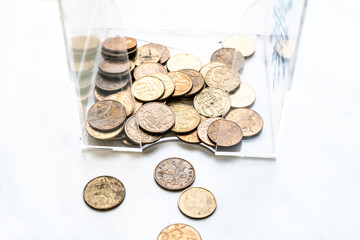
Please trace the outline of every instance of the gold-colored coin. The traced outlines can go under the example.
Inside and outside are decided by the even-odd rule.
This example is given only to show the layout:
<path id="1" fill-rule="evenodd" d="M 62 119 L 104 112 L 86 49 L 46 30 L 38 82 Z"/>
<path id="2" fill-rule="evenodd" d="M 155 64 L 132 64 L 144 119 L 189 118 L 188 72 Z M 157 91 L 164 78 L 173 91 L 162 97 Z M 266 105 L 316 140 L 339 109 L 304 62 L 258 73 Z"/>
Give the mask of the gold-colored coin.
<path id="1" fill-rule="evenodd" d="M 216 200 L 213 194 L 208 190 L 204 188 L 198 187 L 192 187 L 183 191 L 180 196 L 178 202 L 178 206 L 181 212 L 185 215 L 192 218 L 198 219 L 207 217 L 211 215 L 215 211 L 216 207 Z"/>
<path id="2" fill-rule="evenodd" d="M 243 55 L 237 50 L 233 48 L 221 48 L 213 53 L 211 57 L 211 61 L 220 62 L 233 67 L 235 71 L 236 70 L 239 70 L 243 68 L 245 64 L 245 59 Z"/>
<path id="3" fill-rule="evenodd" d="M 156 48 L 160 54 L 161 56 L 160 61 L 158 61 L 162 64 L 166 63 L 167 61 L 170 57 L 170 52 L 168 48 L 167 47 L 160 44 L 152 43 L 146 45 L 145 46 L 149 45 Z"/>
<path id="4" fill-rule="evenodd" d="M 204 143 L 210 146 L 215 147 L 215 144 L 209 139 L 208 134 L 208 129 L 211 123 L 220 119 L 222 119 L 218 117 L 214 117 L 216 118 L 209 118 L 205 120 L 201 123 L 199 125 L 197 129 L 197 134 L 200 140 Z"/>
<path id="5" fill-rule="evenodd" d="M 120 92 L 107 96 L 105 99 L 115 100 L 119 102 L 125 107 L 126 115 L 129 116 L 134 110 L 135 106 L 135 102 L 133 96 L 132 96 L 130 91 L 123 91 L 121 92 Z"/>
<path id="6" fill-rule="evenodd" d="M 125 188 L 121 181 L 114 177 L 108 176 L 101 176 L 95 178 L 88 182 L 84 189 L 83 194 L 83 198 L 87 205 L 95 209 L 100 210 L 107 210 L 116 207 L 121 204 L 125 197 Z"/>
<path id="7" fill-rule="evenodd" d="M 255 50 L 256 50 L 256 46 L 253 40 L 248 37 L 239 35 L 229 35 L 223 42 L 223 48 L 233 48 L 241 52 L 241 53 L 244 57 L 248 57 L 254 54 Z"/>
<path id="8" fill-rule="evenodd" d="M 159 99 L 163 95 L 165 91 L 165 87 L 164 84 L 159 78 L 146 76 L 139 79 L 134 82 L 132 86 L 132 92 L 133 94 L 138 100 L 143 101 L 153 101 Z"/>
<path id="9" fill-rule="evenodd" d="M 150 62 L 151 63 L 144 63 L 136 67 L 133 74 L 135 80 L 148 75 L 156 73 L 161 73 L 166 74 L 167 72 L 167 71 L 164 66 L 158 63 L 154 63 Z"/>
<path id="10" fill-rule="evenodd" d="M 128 138 L 133 142 L 137 144 L 141 144 L 139 143 L 145 144 L 152 143 L 158 141 L 161 137 L 161 135 L 150 134 L 145 132 L 141 130 L 137 124 L 135 116 L 132 116 L 126 121 L 125 126 L 125 133 Z"/>
<path id="11" fill-rule="evenodd" d="M 211 62 L 205 65 L 201 68 L 200 72 L 205 79 L 205 77 L 206 75 L 209 70 L 213 68 L 218 66 L 222 66 L 226 65 L 226 64 L 219 62 Z"/>
<path id="12" fill-rule="evenodd" d="M 168 226 L 161 231 L 157 239 L 158 240 L 201 240 L 201 236 L 200 235 L 194 228 L 188 225 L 184 224 L 173 224 L 169 226 Z"/>
<path id="13" fill-rule="evenodd" d="M 192 87 L 190 91 L 183 96 L 185 97 L 190 97 L 194 95 L 204 88 L 204 84 L 205 82 L 203 77 L 200 72 L 196 71 L 192 69 L 183 69 L 178 71 L 184 73 L 192 80 Z"/>
<path id="14" fill-rule="evenodd" d="M 185 74 L 181 72 L 171 72 L 167 74 L 175 81 L 175 90 L 172 95 L 172 97 L 176 97 L 185 95 L 187 93 L 191 90 L 192 86 L 192 80 Z"/>
<path id="15" fill-rule="evenodd" d="M 199 93 L 195 96 L 194 101 L 194 106 L 197 111 L 202 115 L 208 117 L 215 117 L 224 115 L 229 111 L 231 106 L 230 102 L 230 98 L 228 94 L 224 91 L 220 89 L 216 88 L 205 88 Z"/>
<path id="16" fill-rule="evenodd" d="M 244 83 L 241 83 L 240 86 L 234 93 L 230 94 L 231 106 L 235 108 L 238 108 L 249 107 L 254 103 L 256 98 L 256 94 L 252 87 Z"/>
<path id="17" fill-rule="evenodd" d="M 200 71 L 200 70 L 202 66 L 201 61 L 196 56 L 189 54 L 178 54 L 171 57 L 170 58 L 167 62 L 167 64 L 166 64 L 169 71 L 177 71 L 183 69 L 194 69 L 192 70 Z"/>
<path id="18" fill-rule="evenodd" d="M 175 116 L 175 123 L 171 130 L 174 132 L 179 133 L 184 133 L 189 132 L 195 129 L 199 124 L 201 120 L 200 114 L 193 108 L 187 105 L 183 104 L 177 104 L 170 107 L 173 112 L 174 112 Z"/>
<path id="19" fill-rule="evenodd" d="M 149 45 L 145 45 L 147 46 L 142 46 L 137 48 L 137 51 L 135 57 L 134 62 L 137 66 L 142 64 L 144 63 L 151 62 L 156 63 L 160 61 L 161 56 L 156 47 Z"/>
<path id="20" fill-rule="evenodd" d="M 181 140 L 187 143 L 196 144 L 196 143 L 200 143 L 201 141 L 198 136 L 198 129 L 195 129 L 195 130 L 189 133 L 185 134 L 177 134 L 176 136 Z M 201 115 L 201 120 L 199 126 L 203 121 L 207 119 L 206 117 L 202 116 Z"/>
<path id="21" fill-rule="evenodd" d="M 167 74 L 161 73 L 158 73 L 160 72 L 149 75 L 150 76 L 156 77 L 158 78 L 163 82 L 165 87 L 165 91 L 163 95 L 159 100 L 159 101 L 164 100 L 171 96 L 175 90 L 175 80 L 174 80 L 169 76 Z"/>
<path id="22" fill-rule="evenodd" d="M 278 41 L 276 45 L 276 50 L 279 55 L 286 59 L 291 59 L 294 53 L 296 45 L 296 43 L 294 40 L 290 39 L 285 39 Z"/>
<path id="23" fill-rule="evenodd" d="M 106 140 L 111 139 L 119 135 L 122 130 L 123 130 L 124 126 L 123 124 L 117 129 L 111 132 L 103 132 L 93 129 L 87 121 L 85 127 L 88 134 L 92 137 L 96 139 L 102 140 Z"/>
<path id="24" fill-rule="evenodd" d="M 239 125 L 233 121 L 221 119 L 211 123 L 208 129 L 208 138 L 218 146 L 223 147 L 230 147 L 235 145 L 239 143 L 242 139 L 243 138 L 242 131 Z"/>
<path id="25" fill-rule="evenodd" d="M 232 70 L 232 66 L 224 65 L 226 66 L 221 66 L 215 67 L 209 70 L 205 77 L 206 82 L 209 87 L 218 88 L 222 89 L 222 90 L 230 92 L 236 89 L 240 84 L 240 74 L 236 71 Z"/>
<path id="26" fill-rule="evenodd" d="M 244 137 L 251 137 L 256 135 L 262 130 L 263 126 L 263 120 L 261 116 L 256 112 L 250 109 L 246 108 L 239 108 L 233 110 L 229 112 L 225 119 L 230 120 L 236 123 L 241 127 L 242 131 Z"/>

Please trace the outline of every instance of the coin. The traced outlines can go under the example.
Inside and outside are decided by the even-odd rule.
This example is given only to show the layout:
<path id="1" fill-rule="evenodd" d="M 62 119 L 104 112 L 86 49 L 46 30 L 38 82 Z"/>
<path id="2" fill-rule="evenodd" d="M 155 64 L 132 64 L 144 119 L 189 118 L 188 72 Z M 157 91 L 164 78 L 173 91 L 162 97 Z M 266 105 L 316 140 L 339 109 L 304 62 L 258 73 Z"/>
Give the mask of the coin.
<path id="1" fill-rule="evenodd" d="M 103 91 L 110 92 L 115 92 L 120 90 L 126 86 L 130 81 L 130 77 L 128 74 L 124 75 L 120 78 L 108 79 L 110 78 L 105 78 L 98 73 L 97 74 L 95 79 L 95 83 L 96 87 Z"/>
<path id="2" fill-rule="evenodd" d="M 130 91 L 123 91 L 121 92 L 120 92 L 107 96 L 105 99 L 115 100 L 119 102 L 125 107 L 126 115 L 127 116 L 131 115 L 131 114 L 134 110 L 135 106 L 135 102 L 133 96 L 132 96 Z"/>
<path id="3" fill-rule="evenodd" d="M 241 142 L 243 136 L 241 128 L 238 124 L 232 121 L 222 119 L 213 122 L 210 125 L 207 133 L 210 140 L 214 142 L 217 146 L 224 147 L 231 147 Z"/>
<path id="4" fill-rule="evenodd" d="M 261 116 L 256 112 L 250 109 L 246 108 L 239 108 L 233 110 L 229 112 L 225 119 L 230 120 L 236 123 L 241 127 L 242 131 L 244 137 L 250 137 L 254 136 L 260 132 L 262 130 L 263 126 L 263 120 Z"/>
<path id="5" fill-rule="evenodd" d="M 126 73 L 130 70 L 131 65 L 129 61 L 123 62 L 117 62 L 105 60 L 101 61 L 98 66 L 99 70 L 100 73 L 106 76 L 112 77 L 116 77 L 120 75 L 122 75 Z"/>
<path id="6" fill-rule="evenodd" d="M 157 49 L 160 54 L 160 63 L 163 64 L 167 62 L 170 57 L 170 53 L 168 48 L 167 47 L 160 44 L 152 43 L 144 45 L 147 46 L 155 47 Z"/>
<path id="7" fill-rule="evenodd" d="M 278 54 L 282 57 L 286 59 L 291 59 L 294 53 L 296 45 L 296 43 L 294 40 L 290 39 L 281 39 L 283 40 L 279 40 L 276 44 L 276 50 Z"/>
<path id="8" fill-rule="evenodd" d="M 252 105 L 255 101 L 256 97 L 256 94 L 252 87 L 244 83 L 241 83 L 240 86 L 234 93 L 230 94 L 231 106 L 237 108 L 248 107 Z"/>
<path id="9" fill-rule="evenodd" d="M 125 126 L 125 133 L 128 138 L 133 142 L 137 144 L 141 144 L 139 143 L 145 144 L 152 143 L 158 141 L 161 137 L 161 135 L 159 135 L 149 134 L 141 130 L 138 126 L 136 122 L 136 118 L 137 117 L 133 116 L 126 121 Z"/>
<path id="10" fill-rule="evenodd" d="M 143 102 L 136 100 L 138 99 L 133 99 L 135 100 L 135 108 L 133 112 L 134 114 L 142 107 L 143 103 Z"/>
<path id="11" fill-rule="evenodd" d="M 172 95 L 172 97 L 175 97 L 184 95 L 190 91 L 192 87 L 192 80 L 185 74 L 181 72 L 169 72 L 168 75 L 169 76 L 175 81 L 175 90 Z"/>
<path id="12" fill-rule="evenodd" d="M 102 49 L 108 52 L 113 53 L 122 53 L 128 51 L 134 50 L 135 49 L 137 45 L 137 41 L 133 38 L 127 37 L 123 38 L 125 37 L 116 36 L 118 37 L 114 37 L 106 39 L 102 44 Z"/>
<path id="13" fill-rule="evenodd" d="M 223 48 L 233 48 L 241 52 L 241 53 L 244 57 L 248 57 L 255 53 L 255 49 L 256 51 L 256 46 L 253 40 L 248 37 L 239 35 L 231 35 L 227 37 L 226 37 L 224 41 L 223 42 Z"/>
<path id="14" fill-rule="evenodd" d="M 213 194 L 208 190 L 204 188 L 198 187 L 192 187 L 183 191 L 180 196 L 178 202 L 178 206 L 181 212 L 185 215 L 192 218 L 198 219 L 207 217 L 211 215 L 215 211 L 216 207 L 216 200 Z"/>
<path id="15" fill-rule="evenodd" d="M 206 84 L 210 87 L 219 88 L 225 91 L 229 91 L 230 92 L 236 89 L 240 84 L 240 74 L 236 71 L 232 70 L 232 67 L 228 65 L 224 65 L 226 66 L 221 66 L 215 67 L 209 70 L 205 77 Z"/>
<path id="16" fill-rule="evenodd" d="M 94 104 L 89 110 L 87 116 L 87 120 L 92 128 L 101 131 L 110 131 L 115 129 L 122 124 L 126 117 L 126 113 L 125 109 L 122 104 L 117 101 L 111 100 L 103 100 Z"/>
<path id="17" fill-rule="evenodd" d="M 159 62 L 161 56 L 156 47 L 152 46 L 142 46 L 137 49 L 137 50 L 134 61 L 137 66 L 144 63 L 149 62 Z"/>
<path id="18" fill-rule="evenodd" d="M 175 89 L 175 80 L 174 80 L 169 76 L 166 74 L 158 72 L 150 75 L 149 76 L 157 77 L 158 78 L 163 82 L 165 87 L 165 91 L 163 95 L 159 100 L 159 101 L 164 100 L 171 96 L 173 93 Z"/>
<path id="19" fill-rule="evenodd" d="M 211 57 L 211 61 L 214 62 L 220 62 L 233 67 L 235 69 L 233 70 L 238 70 L 242 69 L 245 63 L 245 59 L 241 53 L 239 51 L 232 48 L 223 48 L 214 52 L 212 56 Z"/>
<path id="20" fill-rule="evenodd" d="M 87 52 L 91 52 L 95 54 L 97 50 L 100 43 L 100 39 L 98 37 L 94 36 L 77 36 L 72 38 L 72 48 L 74 52 L 78 52 L 82 54 L 84 51 Z"/>
<path id="21" fill-rule="evenodd" d="M 218 62 L 211 62 L 205 65 L 201 68 L 200 73 L 201 73 L 203 77 L 205 77 L 207 73 L 210 69 L 218 66 L 222 66 L 226 65 L 226 64 Z"/>
<path id="22" fill-rule="evenodd" d="M 95 209 L 100 210 L 106 210 L 114 208 L 121 204 L 125 197 L 125 188 L 122 182 L 115 177 L 107 176 L 101 176 L 95 178 L 88 182 L 84 189 L 83 194 L 83 198 L 87 205 Z"/>
<path id="23" fill-rule="evenodd" d="M 188 225 L 184 224 L 172 224 L 163 229 L 160 233 L 157 239 L 158 240 L 201 240 L 201 237 L 199 233 L 192 227 Z"/>
<path id="24" fill-rule="evenodd" d="M 187 105 L 183 104 L 177 104 L 170 107 L 173 112 L 174 112 L 175 116 L 175 123 L 171 130 L 174 132 L 179 133 L 184 133 L 189 132 L 195 129 L 199 125 L 201 118 L 200 119 L 200 114 L 193 108 Z"/>
<path id="25" fill-rule="evenodd" d="M 222 119 L 218 117 L 214 117 L 216 118 L 209 118 L 205 120 L 201 123 L 199 125 L 197 129 L 197 134 L 200 140 L 204 143 L 210 146 L 214 146 L 216 145 L 212 142 L 210 140 L 208 137 L 208 129 L 211 123 L 220 119 Z"/>
<path id="26" fill-rule="evenodd" d="M 156 182 L 162 187 L 168 190 L 179 190 L 184 189 L 190 186 L 194 182 L 195 178 L 195 171 L 193 167 L 187 160 L 181 158 L 174 157 L 168 158 L 160 162 L 156 167 L 154 173 L 154 177 Z"/>
<path id="27" fill-rule="evenodd" d="M 108 95 L 109 97 L 109 94 L 112 94 L 108 92 L 104 92 L 100 90 L 102 89 L 98 89 L 96 86 L 93 91 L 94 97 L 96 101 L 100 101 L 105 99 Z"/>
<path id="28" fill-rule="evenodd" d="M 153 102 L 145 104 L 140 108 L 136 114 L 137 121 L 140 127 L 146 131 L 159 134 L 167 131 L 172 128 L 175 122 L 175 116 L 172 110 L 166 105 L 162 103 Z"/>
<path id="29" fill-rule="evenodd" d="M 192 69 L 183 69 L 178 71 L 184 73 L 192 80 L 192 87 L 190 91 L 183 96 L 187 97 L 191 96 L 199 92 L 204 86 L 204 79 L 200 72 L 196 71 Z"/>
<path id="30" fill-rule="evenodd" d="M 193 69 L 199 72 L 202 66 L 201 61 L 195 56 L 190 54 L 186 54 L 182 53 L 184 54 L 178 54 L 171 57 L 170 58 L 167 62 L 167 67 L 169 71 L 177 71 L 183 69 Z"/>
<path id="31" fill-rule="evenodd" d="M 143 101 L 153 101 L 158 99 L 163 95 L 165 91 L 165 87 L 163 82 L 158 78 L 154 77 L 145 76 L 135 81 L 132 86 L 132 92 L 133 94 L 138 100 Z"/>
<path id="32" fill-rule="evenodd" d="M 133 75 L 135 79 L 136 80 L 142 77 L 155 73 L 161 73 L 166 74 L 167 72 L 167 70 L 161 64 L 157 63 L 143 63 L 135 68 L 134 71 Z"/>
<path id="33" fill-rule="evenodd" d="M 111 139 L 119 135 L 120 133 L 123 129 L 124 128 L 123 125 L 119 126 L 121 127 L 111 132 L 101 132 L 96 130 L 92 128 L 88 122 L 87 120 L 86 123 L 85 127 L 88 134 L 92 137 L 96 139 L 102 140 L 106 140 Z"/>
<path id="34" fill-rule="evenodd" d="M 199 93 L 195 96 L 194 101 L 194 106 L 197 111 L 202 115 L 208 117 L 212 117 L 221 116 L 225 114 L 229 111 L 230 107 L 230 98 L 226 92 L 220 89 L 216 88 L 205 88 Z"/>
<path id="35" fill-rule="evenodd" d="M 185 134 L 177 134 L 176 136 L 181 140 L 187 143 L 196 144 L 196 143 L 200 143 L 201 141 L 198 136 L 198 131 L 196 128 L 195 130 L 189 133 Z M 207 119 L 206 117 L 202 116 L 201 115 L 201 119 L 200 124 Z"/>

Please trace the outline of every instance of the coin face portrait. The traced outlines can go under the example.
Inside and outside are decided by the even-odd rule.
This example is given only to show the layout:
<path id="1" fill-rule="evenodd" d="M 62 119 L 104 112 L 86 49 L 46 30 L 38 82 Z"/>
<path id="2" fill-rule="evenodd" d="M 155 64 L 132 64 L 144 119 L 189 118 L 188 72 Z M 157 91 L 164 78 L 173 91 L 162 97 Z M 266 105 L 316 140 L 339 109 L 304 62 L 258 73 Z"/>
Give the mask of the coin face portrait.
<path id="1" fill-rule="evenodd" d="M 225 119 L 230 120 L 236 123 L 241 127 L 242 131 L 244 137 L 252 137 L 258 134 L 262 130 L 263 126 L 263 120 L 261 116 L 256 112 L 250 109 L 246 108 L 239 108 L 233 110 L 229 112 Z"/>
<path id="2" fill-rule="evenodd" d="M 201 240 L 201 236 L 200 235 L 194 228 L 188 225 L 184 224 L 173 224 L 169 226 L 168 226 L 161 231 L 157 239 L 158 240 Z"/>
<path id="3" fill-rule="evenodd" d="M 194 101 L 194 106 L 197 111 L 202 115 L 208 117 L 216 117 L 221 116 L 227 113 L 231 107 L 230 102 L 230 98 L 228 94 L 224 91 L 220 89 L 216 88 L 205 88 L 199 93 L 195 96 Z"/>

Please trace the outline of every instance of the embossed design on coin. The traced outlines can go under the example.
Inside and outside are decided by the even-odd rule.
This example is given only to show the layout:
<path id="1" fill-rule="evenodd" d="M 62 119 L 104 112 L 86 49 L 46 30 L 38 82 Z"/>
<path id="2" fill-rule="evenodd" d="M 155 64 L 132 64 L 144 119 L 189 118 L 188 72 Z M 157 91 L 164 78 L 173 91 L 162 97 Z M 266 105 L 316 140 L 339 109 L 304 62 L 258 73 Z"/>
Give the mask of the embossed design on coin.
<path id="1" fill-rule="evenodd" d="M 250 137 L 254 136 L 260 132 L 262 130 L 263 126 L 263 120 L 261 116 L 256 112 L 250 109 L 246 108 L 239 108 L 233 110 L 229 112 L 225 119 L 230 120 L 236 123 L 241 127 L 242 131 L 244 137 Z"/>
<path id="2" fill-rule="evenodd" d="M 169 71 L 177 71 L 183 69 L 193 69 L 199 72 L 202 66 L 201 61 L 196 56 L 189 54 L 178 54 L 171 57 L 170 58 L 167 62 L 167 64 L 166 64 Z"/>
<path id="3" fill-rule="evenodd" d="M 92 137 L 96 139 L 102 140 L 106 140 L 111 139 L 119 135 L 120 133 L 123 129 L 124 128 L 122 124 L 119 128 L 114 131 L 110 132 L 101 132 L 96 130 L 92 128 L 88 122 L 86 120 L 86 124 L 85 127 L 88 134 Z"/>
<path id="4" fill-rule="evenodd" d="M 196 144 L 196 143 L 200 143 L 201 141 L 198 136 L 198 131 L 196 128 L 195 130 L 189 133 L 185 134 L 177 134 L 176 136 L 181 140 L 187 143 Z M 200 124 L 207 119 L 206 117 L 202 116 L 201 115 L 201 119 Z"/>
<path id="5" fill-rule="evenodd" d="M 183 96 L 187 97 L 192 96 L 197 93 L 201 90 L 203 89 L 205 81 L 204 80 L 203 76 L 199 72 L 192 69 L 183 69 L 178 71 L 184 73 L 192 80 L 192 87 L 190 91 Z"/>
<path id="6" fill-rule="evenodd" d="M 135 57 L 134 61 L 137 66 L 144 63 L 151 62 L 155 62 L 153 63 L 159 62 L 161 56 L 156 47 L 147 45 L 148 46 L 142 46 L 137 48 L 136 56 Z"/>
<path id="7" fill-rule="evenodd" d="M 167 72 L 167 70 L 161 64 L 157 63 L 143 63 L 135 68 L 133 73 L 135 80 L 148 75 L 156 73 L 161 73 L 166 74 Z"/>
<path id="8" fill-rule="evenodd" d="M 239 89 L 237 89 L 234 93 L 230 94 L 231 106 L 237 108 L 249 107 L 250 106 L 254 103 L 256 98 L 256 94 L 252 87 L 244 83 L 241 83 Z"/>
<path id="9" fill-rule="evenodd" d="M 215 211 L 216 207 L 216 200 L 213 194 L 208 190 L 204 188 L 198 187 L 192 187 L 183 191 L 180 196 L 178 202 L 178 206 L 181 212 L 185 215 L 192 218 L 198 219 L 207 217 L 211 215 Z"/>
<path id="10" fill-rule="evenodd" d="M 159 101 L 164 100 L 171 96 L 175 89 L 175 80 L 174 80 L 166 74 L 161 73 L 157 72 L 159 73 L 155 73 L 148 76 L 150 76 L 159 78 L 164 84 L 165 88 L 165 91 L 163 95 L 159 100 Z"/>
<path id="11" fill-rule="evenodd" d="M 159 78 L 146 76 L 139 79 L 134 82 L 132 86 L 132 92 L 133 94 L 138 100 L 143 101 L 153 101 L 158 99 L 163 95 L 165 91 L 165 87 L 164 84 Z"/>
<path id="12" fill-rule="evenodd" d="M 124 74 L 130 70 L 131 65 L 129 61 L 123 62 L 116 62 L 105 60 L 103 60 L 103 61 L 99 63 L 98 68 L 100 73 L 106 76 L 112 77 L 116 77 L 120 75 Z"/>
<path id="13" fill-rule="evenodd" d="M 194 101 L 194 106 L 197 111 L 202 115 L 206 116 L 207 117 L 212 117 L 221 116 L 225 114 L 229 111 L 230 107 L 230 99 L 227 93 L 224 91 L 220 89 L 216 88 L 205 88 L 199 93 L 195 96 Z"/>
<path id="14" fill-rule="evenodd" d="M 140 108 L 136 114 L 137 121 L 140 127 L 146 131 L 153 133 L 159 133 L 157 134 L 163 133 L 167 131 L 172 128 L 175 122 L 175 116 L 172 110 L 166 105 L 162 103 L 153 102 L 145 104 Z"/>
<path id="15" fill-rule="evenodd" d="M 162 161 L 156 166 L 154 174 L 155 181 L 162 187 L 168 190 L 180 190 L 188 187 L 194 182 L 195 178 L 195 171 L 192 165 L 186 160 L 180 158 L 172 157 L 174 158 L 169 158 Z"/>
<path id="16" fill-rule="evenodd" d="M 205 78 L 205 77 L 207 73 L 210 69 L 218 66 L 222 66 L 226 65 L 226 64 L 218 62 L 211 62 L 205 65 L 201 68 L 200 72 L 204 78 Z"/>
<path id="17" fill-rule="evenodd" d="M 172 97 L 175 97 L 184 95 L 190 91 L 192 87 L 192 80 L 185 74 L 181 72 L 171 72 L 167 74 L 175 81 L 175 90 L 172 95 Z"/>
<path id="18" fill-rule="evenodd" d="M 104 99 L 115 100 L 119 102 L 124 106 L 126 111 L 126 115 L 129 116 L 134 110 L 135 106 L 135 102 L 132 96 L 130 91 L 122 91 L 108 96 Z"/>
<path id="19" fill-rule="evenodd" d="M 118 91 L 126 86 L 129 81 L 130 83 L 130 76 L 128 75 L 123 75 L 123 77 L 122 78 L 112 79 L 106 79 L 103 77 L 98 73 L 97 74 L 95 79 L 95 83 L 96 87 L 104 91 L 111 92 L 113 92 Z"/>
<path id="20" fill-rule="evenodd" d="M 201 123 L 199 125 L 197 129 L 197 133 L 200 140 L 204 143 L 210 146 L 215 147 L 215 145 L 213 142 L 212 143 L 208 137 L 208 129 L 211 123 L 212 123 L 217 120 L 222 119 L 218 117 L 214 118 L 209 118 L 205 120 Z"/>
<path id="21" fill-rule="evenodd" d="M 94 104 L 89 110 L 87 116 L 87 120 L 92 128 L 94 128 L 100 131 L 110 131 L 118 127 L 122 124 L 126 117 L 126 113 L 125 109 L 123 105 L 117 101 L 111 100 L 103 100 Z"/>
<path id="22" fill-rule="evenodd" d="M 174 132 L 179 133 L 184 133 L 189 132 L 195 129 L 199 124 L 201 120 L 200 115 L 195 109 L 187 105 L 183 104 L 177 104 L 170 107 L 173 112 L 174 112 L 175 116 L 175 123 L 172 129 L 170 129 Z"/>
<path id="23" fill-rule="evenodd" d="M 232 48 L 223 48 L 214 52 L 212 56 L 211 57 L 211 61 L 214 62 L 220 62 L 233 67 L 235 69 L 233 70 L 238 70 L 242 69 L 245 63 L 245 59 L 241 53 L 237 50 Z"/>
<path id="24" fill-rule="evenodd" d="M 137 144 L 141 144 L 139 143 L 145 144 L 152 143 L 158 141 L 161 137 L 161 135 L 149 134 L 141 130 L 138 126 L 136 122 L 136 118 L 137 117 L 133 116 L 126 121 L 125 126 L 125 133 L 128 138 L 133 142 Z"/>
<path id="25" fill-rule="evenodd" d="M 125 188 L 121 181 L 116 178 L 109 176 L 101 176 L 96 178 L 95 178 L 88 182 L 84 189 L 83 194 L 83 198 L 87 205 L 95 209 L 100 210 L 107 210 L 116 207 L 121 204 L 125 197 Z"/>
<path id="26" fill-rule="evenodd" d="M 236 89 L 240 84 L 240 74 L 236 71 L 232 70 L 232 66 L 224 65 L 226 66 L 221 66 L 215 67 L 209 70 L 205 77 L 206 84 L 210 87 L 219 88 L 225 91 L 231 92 L 232 91 Z"/>
<path id="27" fill-rule="evenodd" d="M 192 227 L 188 225 L 184 224 L 172 224 L 161 231 L 157 239 L 158 240 L 201 240 L 201 237 L 199 233 Z"/>
<path id="28" fill-rule="evenodd" d="M 163 64 L 167 62 L 170 57 L 170 53 L 168 48 L 167 47 L 160 44 L 152 43 L 144 45 L 147 46 L 149 46 L 153 47 L 157 49 L 161 56 L 160 59 L 160 63 Z"/>
<path id="29" fill-rule="evenodd" d="M 238 124 L 232 121 L 221 119 L 223 120 L 218 120 L 211 123 L 208 129 L 208 135 L 209 139 L 221 147 L 231 147 L 241 142 L 243 136 L 241 128 Z"/>
<path id="30" fill-rule="evenodd" d="M 233 48 L 241 52 L 241 53 L 244 57 L 248 57 L 255 53 L 255 49 L 256 51 L 256 46 L 253 40 L 248 37 L 239 35 L 229 35 L 223 42 L 223 48 Z"/>

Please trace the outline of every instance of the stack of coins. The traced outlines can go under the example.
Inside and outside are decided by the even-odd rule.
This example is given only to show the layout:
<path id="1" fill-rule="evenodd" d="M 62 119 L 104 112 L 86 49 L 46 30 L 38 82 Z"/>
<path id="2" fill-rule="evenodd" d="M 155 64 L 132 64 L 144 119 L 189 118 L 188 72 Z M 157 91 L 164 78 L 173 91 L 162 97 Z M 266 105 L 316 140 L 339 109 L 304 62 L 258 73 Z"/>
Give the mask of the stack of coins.
<path id="1" fill-rule="evenodd" d="M 102 44 L 102 48 L 101 52 L 104 59 L 118 61 L 125 61 L 134 57 L 136 53 L 137 49 L 137 41 L 133 38 L 128 37 L 122 38 L 124 37 L 116 36 L 118 37 L 114 37 L 106 39 Z"/>

